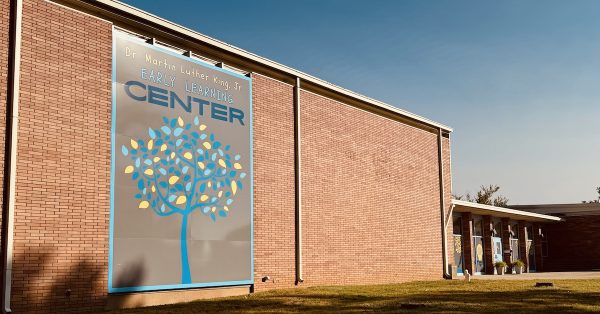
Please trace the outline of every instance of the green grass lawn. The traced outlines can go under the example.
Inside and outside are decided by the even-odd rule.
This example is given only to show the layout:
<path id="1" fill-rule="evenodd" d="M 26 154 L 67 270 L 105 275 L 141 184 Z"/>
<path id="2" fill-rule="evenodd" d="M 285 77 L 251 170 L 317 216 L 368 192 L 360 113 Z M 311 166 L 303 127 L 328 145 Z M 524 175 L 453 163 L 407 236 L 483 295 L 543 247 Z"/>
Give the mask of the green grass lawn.
<path id="1" fill-rule="evenodd" d="M 247 296 L 204 300 L 180 304 L 119 311 L 114 313 L 209 313 L 220 312 L 263 313 L 308 312 L 405 312 L 413 313 L 429 312 L 459 313 L 463 312 L 496 313 L 569 312 L 573 313 L 590 312 L 600 312 L 600 280 L 552 280 L 554 287 L 534 288 L 535 280 L 506 281 L 475 280 L 470 283 L 462 281 L 441 281 L 436 281 L 383 285 L 353 286 L 332 286 L 279 290 L 257 293 Z M 424 304 L 417 309 L 408 309 L 404 307 L 407 304 Z"/>

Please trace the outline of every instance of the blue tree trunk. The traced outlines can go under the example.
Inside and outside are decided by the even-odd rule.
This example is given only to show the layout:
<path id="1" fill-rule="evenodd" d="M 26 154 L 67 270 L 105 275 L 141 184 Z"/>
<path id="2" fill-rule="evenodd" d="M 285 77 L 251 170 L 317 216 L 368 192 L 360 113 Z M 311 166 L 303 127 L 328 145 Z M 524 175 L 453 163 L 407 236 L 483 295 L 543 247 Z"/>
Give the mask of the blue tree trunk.
<path id="1" fill-rule="evenodd" d="M 191 284 L 191 276 L 189 262 L 188 258 L 187 239 L 187 235 L 188 213 L 182 215 L 181 238 L 180 236 L 181 254 L 181 264 L 182 276 L 181 278 L 182 284 Z"/>

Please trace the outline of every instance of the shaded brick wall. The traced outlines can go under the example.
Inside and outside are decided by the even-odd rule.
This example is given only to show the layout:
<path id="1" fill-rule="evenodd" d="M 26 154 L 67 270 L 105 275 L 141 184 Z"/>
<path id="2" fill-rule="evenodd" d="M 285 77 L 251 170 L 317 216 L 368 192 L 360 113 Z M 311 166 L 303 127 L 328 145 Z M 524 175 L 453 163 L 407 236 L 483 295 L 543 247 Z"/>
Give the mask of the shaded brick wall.
<path id="1" fill-rule="evenodd" d="M 10 0 L 0 0 L 0 64 L 4 66 L 0 66 L 0 146 L 0 160 L 4 166 L 4 162 L 6 133 L 7 103 L 7 85 L 9 45 L 9 26 L 10 4 Z M 0 204 L 3 204 L 4 182 L 4 169 L 3 165 L 0 169 Z M 4 211 L 0 210 L 0 225 L 2 224 L 3 212 Z M 0 242 L 1 240 L 1 232 L 0 234 Z"/>
<path id="2" fill-rule="evenodd" d="M 382 283 L 441 278 L 442 262 L 439 202 L 439 184 L 436 135 L 308 92 L 302 92 L 302 124 L 303 236 L 304 274 L 305 285 Z"/>
<path id="3" fill-rule="evenodd" d="M 16 194 L 13 286 L 12 297 L 14 313 L 39 311 L 46 313 L 51 308 L 54 312 L 80 311 L 84 309 L 96 309 L 102 306 L 107 284 L 110 158 L 111 70 L 112 24 L 42 1 L 28 0 L 24 2 L 23 15 L 22 68 Z M 66 289 L 72 289 L 71 297 L 65 296 Z"/>
<path id="4" fill-rule="evenodd" d="M 295 230 L 294 157 L 294 135 L 293 86 L 259 75 L 253 75 L 254 168 L 254 236 L 255 278 L 255 290 L 260 290 L 283 287 L 293 287 L 295 280 Z M 263 284 L 260 280 L 265 276 L 269 276 L 272 280 Z"/>
<path id="5" fill-rule="evenodd" d="M 565 221 L 557 223 L 550 223 L 543 226 L 548 243 L 548 257 L 544 259 L 544 271 L 573 271 L 596 270 L 600 269 L 600 215 L 592 216 L 570 216 L 564 217 Z"/>

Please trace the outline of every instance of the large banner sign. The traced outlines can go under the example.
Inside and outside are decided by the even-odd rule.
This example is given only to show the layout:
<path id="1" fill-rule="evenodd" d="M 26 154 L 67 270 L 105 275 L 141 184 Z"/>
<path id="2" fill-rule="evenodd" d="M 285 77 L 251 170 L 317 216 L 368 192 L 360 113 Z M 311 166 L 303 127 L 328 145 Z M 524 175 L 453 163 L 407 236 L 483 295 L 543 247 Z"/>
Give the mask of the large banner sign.
<path id="1" fill-rule="evenodd" d="M 137 38 L 115 32 L 113 47 L 113 79 L 112 156 L 109 279 L 109 292 L 139 291 L 249 284 L 253 283 L 252 242 L 252 222 L 251 79 L 146 43 Z"/>

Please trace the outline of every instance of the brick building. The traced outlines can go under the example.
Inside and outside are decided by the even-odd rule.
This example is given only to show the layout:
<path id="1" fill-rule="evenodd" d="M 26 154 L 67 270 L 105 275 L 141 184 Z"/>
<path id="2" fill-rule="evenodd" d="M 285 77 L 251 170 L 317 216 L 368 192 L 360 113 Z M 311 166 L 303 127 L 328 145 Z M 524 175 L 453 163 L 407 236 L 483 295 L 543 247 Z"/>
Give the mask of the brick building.
<path id="1" fill-rule="evenodd" d="M 473 257 L 477 251 L 473 223 L 483 220 L 482 236 L 493 240 L 490 231 L 506 233 L 507 242 L 516 236 L 523 240 L 543 223 L 557 224 L 560 218 L 516 210 L 491 208 L 451 201 L 450 127 L 350 91 L 198 33 L 116 1 L 34 0 L 0 0 L 0 60 L 9 66 L 0 68 L 1 115 L 7 118 L 0 125 L 0 158 L 5 166 L 0 169 L 2 196 L 3 310 L 18 312 L 78 312 L 186 301 L 204 297 L 234 295 L 270 289 L 339 284 L 373 284 L 446 278 L 449 264 L 465 264 L 465 269 L 474 270 Z M 115 40 L 120 36 L 146 50 L 251 83 L 249 122 L 243 126 L 250 126 L 251 183 L 245 183 L 251 192 L 250 229 L 235 230 L 226 236 L 235 239 L 249 230 L 251 275 L 244 281 L 227 280 L 227 284 L 188 283 L 182 278 L 182 285 L 144 285 L 135 283 L 156 280 L 148 259 L 120 273 L 115 258 L 115 200 L 115 155 L 120 149 L 123 156 L 144 145 L 151 151 L 154 142 L 133 141 L 127 148 L 115 148 L 120 135 L 115 133 L 115 99 L 123 90 L 115 68 Z M 139 82 L 128 92 L 133 99 L 161 103 L 169 93 Z M 190 244 L 191 266 L 214 253 Z M 457 235 L 463 236 L 459 245 L 465 249 L 463 259 L 453 260 Z M 212 119 L 226 119 L 218 105 L 213 103 Z M 192 228 L 181 233 L 182 238 L 204 237 Z M 149 199 L 139 203 L 139 210 L 156 203 Z M 495 216 L 507 225 L 493 230 Z M 150 212 L 143 224 L 158 223 Z M 486 259 L 493 255 L 483 238 Z M 227 180 L 229 192 L 239 191 Z M 176 98 L 184 109 L 186 98 Z M 183 120 L 172 119 L 174 129 Z M 157 216 L 167 216 L 165 211 L 156 211 Z"/>

